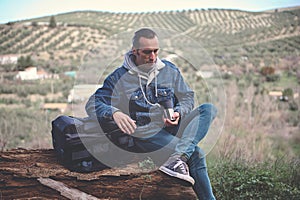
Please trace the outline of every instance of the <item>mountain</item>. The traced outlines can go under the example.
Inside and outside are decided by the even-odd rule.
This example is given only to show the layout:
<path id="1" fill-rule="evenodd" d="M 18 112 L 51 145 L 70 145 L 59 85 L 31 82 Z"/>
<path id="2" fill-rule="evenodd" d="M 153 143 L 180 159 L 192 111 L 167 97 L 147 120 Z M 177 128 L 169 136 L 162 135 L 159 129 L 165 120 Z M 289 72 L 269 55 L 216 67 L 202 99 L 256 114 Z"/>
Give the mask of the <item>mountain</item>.
<path id="1" fill-rule="evenodd" d="M 182 51 L 197 51 L 193 43 L 197 43 L 207 51 L 217 65 L 229 67 L 236 65 L 244 65 L 245 60 L 255 68 L 260 66 L 262 62 L 267 62 L 271 65 L 279 64 L 281 59 L 295 59 L 299 57 L 300 51 L 300 7 L 285 9 L 279 9 L 263 12 L 249 12 L 238 10 L 211 9 L 159 12 L 133 13 L 118 13 L 87 11 L 79 11 L 8 23 L 0 25 L 0 55 L 8 54 L 29 55 L 41 66 L 74 66 L 82 64 L 90 54 L 100 54 L 104 57 L 119 53 L 120 48 L 123 52 L 130 48 L 130 38 L 135 29 L 142 27 L 155 27 L 161 30 L 168 30 L 172 37 L 166 38 L 165 44 L 181 44 Z M 49 23 L 51 16 L 56 20 L 56 27 L 50 28 Z"/>

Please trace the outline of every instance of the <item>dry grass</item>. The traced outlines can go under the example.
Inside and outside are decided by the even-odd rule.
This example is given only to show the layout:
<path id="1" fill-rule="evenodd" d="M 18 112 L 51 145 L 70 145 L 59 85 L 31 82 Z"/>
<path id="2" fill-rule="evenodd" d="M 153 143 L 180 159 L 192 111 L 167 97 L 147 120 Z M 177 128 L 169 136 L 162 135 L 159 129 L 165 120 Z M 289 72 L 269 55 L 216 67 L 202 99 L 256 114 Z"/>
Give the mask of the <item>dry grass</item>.
<path id="1" fill-rule="evenodd" d="M 278 101 L 275 100 L 266 95 L 255 94 L 255 87 L 252 85 L 242 89 L 243 93 L 243 98 L 240 97 L 241 91 L 233 82 L 228 86 L 231 90 L 227 90 L 227 108 L 225 126 L 217 144 L 214 149 L 213 153 L 218 155 L 221 158 L 244 160 L 248 162 L 263 162 L 269 160 L 274 160 L 278 159 L 278 156 L 293 157 L 297 156 L 290 144 L 295 139 L 299 138 L 298 134 L 290 135 L 290 132 L 299 131 L 299 127 L 291 127 L 286 122 L 286 114 L 290 111 L 278 108 Z"/>

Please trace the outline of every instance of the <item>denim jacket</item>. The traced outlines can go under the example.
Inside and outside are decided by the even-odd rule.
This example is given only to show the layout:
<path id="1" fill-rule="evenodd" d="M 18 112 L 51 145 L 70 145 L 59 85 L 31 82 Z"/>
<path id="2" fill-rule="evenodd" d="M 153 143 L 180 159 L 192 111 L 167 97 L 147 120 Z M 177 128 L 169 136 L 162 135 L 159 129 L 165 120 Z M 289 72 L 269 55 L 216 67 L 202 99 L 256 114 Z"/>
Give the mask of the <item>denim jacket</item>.
<path id="1" fill-rule="evenodd" d="M 136 121 L 137 129 L 134 135 L 141 137 L 147 137 L 152 135 L 157 131 L 164 127 L 163 116 L 163 107 L 159 103 L 166 100 L 170 100 L 174 106 L 174 111 L 180 113 L 181 119 L 192 110 L 194 106 L 194 93 L 184 81 L 182 76 L 178 68 L 170 62 L 165 60 L 159 60 L 164 65 L 155 73 L 155 77 L 150 80 L 144 77 L 139 73 L 124 64 L 109 75 L 105 80 L 102 87 L 97 90 L 89 99 L 86 105 L 86 112 L 91 117 L 96 117 L 100 123 L 105 125 L 105 122 L 113 120 L 112 116 L 114 112 L 119 110 L 129 115 L 132 119 Z"/>

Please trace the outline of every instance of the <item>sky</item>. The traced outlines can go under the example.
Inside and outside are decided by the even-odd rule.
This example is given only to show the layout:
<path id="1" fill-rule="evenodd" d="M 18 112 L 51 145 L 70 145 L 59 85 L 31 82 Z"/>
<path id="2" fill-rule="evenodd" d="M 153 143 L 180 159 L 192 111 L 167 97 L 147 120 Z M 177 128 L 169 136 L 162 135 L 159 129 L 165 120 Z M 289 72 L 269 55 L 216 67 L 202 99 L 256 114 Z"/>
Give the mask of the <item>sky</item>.
<path id="1" fill-rule="evenodd" d="M 21 20 L 53 15 L 67 12 L 83 10 L 118 12 L 147 12 L 158 11 L 179 10 L 217 8 L 232 9 L 236 9 L 248 11 L 261 11 L 285 7 L 300 6 L 300 0 L 152 0 L 148 1 L 136 0 L 0 0 L 0 24 Z"/>

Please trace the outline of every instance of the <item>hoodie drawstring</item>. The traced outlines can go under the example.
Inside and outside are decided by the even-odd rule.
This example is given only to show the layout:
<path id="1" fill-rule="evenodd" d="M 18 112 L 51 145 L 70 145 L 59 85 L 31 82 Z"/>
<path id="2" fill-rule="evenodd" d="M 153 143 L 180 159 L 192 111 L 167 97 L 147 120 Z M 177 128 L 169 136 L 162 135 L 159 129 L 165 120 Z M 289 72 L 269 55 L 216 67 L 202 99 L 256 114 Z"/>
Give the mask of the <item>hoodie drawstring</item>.
<path id="1" fill-rule="evenodd" d="M 142 92 L 144 98 L 147 103 L 153 106 L 157 106 L 160 107 L 161 105 L 157 103 L 154 104 L 152 103 L 148 100 L 144 90 L 143 89 L 141 77 L 140 73 L 138 73 L 139 81 L 139 85 Z M 158 96 L 157 93 L 157 80 L 155 76 L 155 87 L 156 97 Z"/>
<path id="2" fill-rule="evenodd" d="M 150 102 L 147 98 L 142 86 L 142 80 L 140 79 L 147 79 L 147 84 L 148 86 L 153 79 L 154 79 L 155 83 L 155 96 L 157 99 L 158 95 L 158 84 L 157 75 L 159 74 L 159 70 L 163 68 L 165 65 L 158 57 L 154 65 L 155 68 L 150 70 L 147 74 L 147 72 L 143 72 L 135 65 L 134 60 L 134 56 L 132 51 L 130 51 L 126 53 L 124 60 L 123 66 L 130 71 L 128 72 L 131 73 L 137 73 L 139 78 L 139 85 L 142 92 L 144 98 L 147 103 L 153 106 L 159 106 L 160 108 L 160 104 L 156 103 L 154 104 Z M 154 78 L 153 76 L 154 74 Z"/>
<path id="3" fill-rule="evenodd" d="M 157 99 L 158 95 L 157 82 L 157 73 L 156 75 L 157 69 L 157 65 L 156 68 L 154 72 L 155 74 L 155 96 Z"/>

